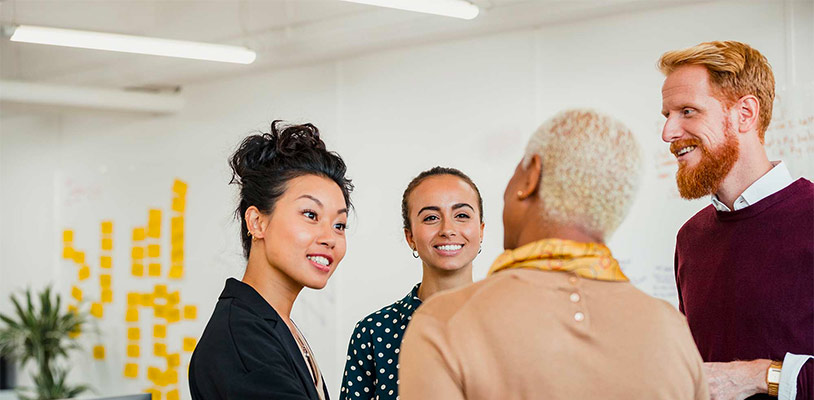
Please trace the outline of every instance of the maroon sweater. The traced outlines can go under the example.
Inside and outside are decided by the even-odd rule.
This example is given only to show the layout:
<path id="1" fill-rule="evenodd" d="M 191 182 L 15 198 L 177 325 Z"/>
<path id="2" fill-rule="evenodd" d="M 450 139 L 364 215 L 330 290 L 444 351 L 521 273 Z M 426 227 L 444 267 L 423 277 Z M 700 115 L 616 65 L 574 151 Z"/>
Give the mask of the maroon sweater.
<path id="1" fill-rule="evenodd" d="M 691 331 L 703 360 L 709 362 L 761 359 L 783 360 L 786 352 L 814 355 L 814 183 L 801 178 L 785 188 L 744 209 L 731 212 L 720 212 L 710 205 L 696 214 L 678 231 L 675 260 L 675 268 L 680 310 L 686 315 Z M 798 376 L 798 399 L 814 400 L 814 360 L 808 360 Z M 765 394 L 752 399 L 771 398 Z"/>

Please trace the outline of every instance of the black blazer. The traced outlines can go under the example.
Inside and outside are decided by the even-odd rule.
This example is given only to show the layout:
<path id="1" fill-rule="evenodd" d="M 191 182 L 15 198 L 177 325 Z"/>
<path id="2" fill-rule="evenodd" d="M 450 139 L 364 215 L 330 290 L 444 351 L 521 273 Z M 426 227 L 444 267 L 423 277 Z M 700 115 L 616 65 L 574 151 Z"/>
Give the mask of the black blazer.
<path id="1" fill-rule="evenodd" d="M 313 380 L 296 342 L 287 326 L 276 311 L 250 286 L 233 278 L 229 278 L 201 338 L 194 351 L 189 366 L 189 381 L 192 398 L 196 400 L 244 399 L 319 400 Z"/>

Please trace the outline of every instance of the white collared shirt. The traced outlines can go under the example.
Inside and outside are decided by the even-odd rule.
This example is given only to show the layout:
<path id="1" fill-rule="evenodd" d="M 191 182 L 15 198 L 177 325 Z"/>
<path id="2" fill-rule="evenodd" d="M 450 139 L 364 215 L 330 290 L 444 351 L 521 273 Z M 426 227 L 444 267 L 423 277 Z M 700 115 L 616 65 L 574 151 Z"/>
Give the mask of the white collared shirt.
<path id="1" fill-rule="evenodd" d="M 772 162 L 773 168 L 752 184 L 735 200 L 733 207 L 735 211 L 748 207 L 773 194 L 783 189 L 793 183 L 793 179 L 785 164 L 781 160 Z M 719 200 L 714 193 L 711 197 L 711 201 L 713 205 L 718 211 L 727 212 L 731 212 L 728 206 Z"/>

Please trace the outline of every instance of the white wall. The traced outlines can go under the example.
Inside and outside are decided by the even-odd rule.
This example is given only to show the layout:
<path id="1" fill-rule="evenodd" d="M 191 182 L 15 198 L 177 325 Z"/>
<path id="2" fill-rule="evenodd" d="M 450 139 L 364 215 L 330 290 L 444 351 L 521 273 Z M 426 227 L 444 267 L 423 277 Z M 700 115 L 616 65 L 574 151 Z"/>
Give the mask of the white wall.
<path id="1" fill-rule="evenodd" d="M 438 164 L 460 168 L 474 179 L 483 191 L 486 227 L 484 250 L 475 263 L 475 279 L 483 278 L 491 261 L 502 251 L 502 192 L 531 132 L 546 118 L 567 107 L 590 106 L 617 116 L 634 130 L 645 152 L 643 185 L 630 215 L 609 244 L 634 282 L 646 292 L 674 301 L 672 265 L 675 232 L 705 201 L 684 202 L 675 195 L 672 165 L 662 165 L 667 146 L 661 142 L 660 87 L 663 79 L 654 64 L 662 52 L 708 40 L 732 39 L 748 42 L 768 56 L 785 99 L 783 118 L 797 120 L 813 113 L 814 7 L 810 1 L 784 2 L 732 1 L 613 16 L 547 27 L 374 54 L 329 63 L 209 83 L 183 89 L 189 105 L 178 115 L 154 117 L 66 110 L 0 121 L 0 290 L 3 294 L 26 286 L 58 281 L 65 294 L 77 276 L 69 264 L 59 259 L 60 231 L 70 225 L 77 230 L 77 243 L 91 250 L 98 247 L 98 221 L 112 218 L 116 224 L 116 303 L 100 324 L 101 336 L 85 338 L 88 343 L 105 342 L 109 353 L 104 363 L 80 358 L 74 375 L 109 393 L 146 388 L 146 380 L 122 383 L 124 292 L 143 288 L 146 282 L 129 277 L 129 229 L 144 222 L 148 207 L 169 208 L 169 187 L 176 176 L 189 183 L 186 240 L 188 277 L 179 285 L 185 302 L 199 305 L 199 320 L 173 329 L 174 336 L 202 331 L 226 277 L 242 275 L 242 263 L 237 226 L 230 217 L 235 203 L 234 188 L 228 187 L 227 157 L 242 137 L 278 118 L 317 124 L 329 146 L 344 156 L 357 189 L 352 196 L 357 210 L 350 222 L 348 253 L 326 291 L 305 291 L 294 310 L 317 354 L 333 396 L 337 395 L 348 337 L 356 319 L 403 296 L 420 277 L 420 267 L 404 244 L 400 226 L 400 195 L 409 180 L 420 171 Z M 779 132 L 800 144 L 802 152 L 789 152 L 781 142 L 769 147 L 774 158 L 782 152 L 794 175 L 814 176 L 812 126 Z M 67 205 L 61 195 L 69 178 L 91 191 L 76 204 Z M 8 302 L 0 299 L 0 311 L 8 311 Z"/>

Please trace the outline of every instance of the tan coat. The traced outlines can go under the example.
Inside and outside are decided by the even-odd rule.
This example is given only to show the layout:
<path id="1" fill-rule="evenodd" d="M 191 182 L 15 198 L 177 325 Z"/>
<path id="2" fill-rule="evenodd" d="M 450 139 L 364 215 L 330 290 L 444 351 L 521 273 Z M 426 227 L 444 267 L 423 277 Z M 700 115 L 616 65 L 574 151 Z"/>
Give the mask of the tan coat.
<path id="1" fill-rule="evenodd" d="M 577 277 L 571 273 L 514 269 L 500 272 L 480 282 L 433 296 L 418 309 L 407 329 L 400 356 L 400 400 L 445 399 L 709 399 L 709 394 L 701 360 L 684 317 L 668 303 L 648 296 L 629 283 L 592 280 Z"/>

